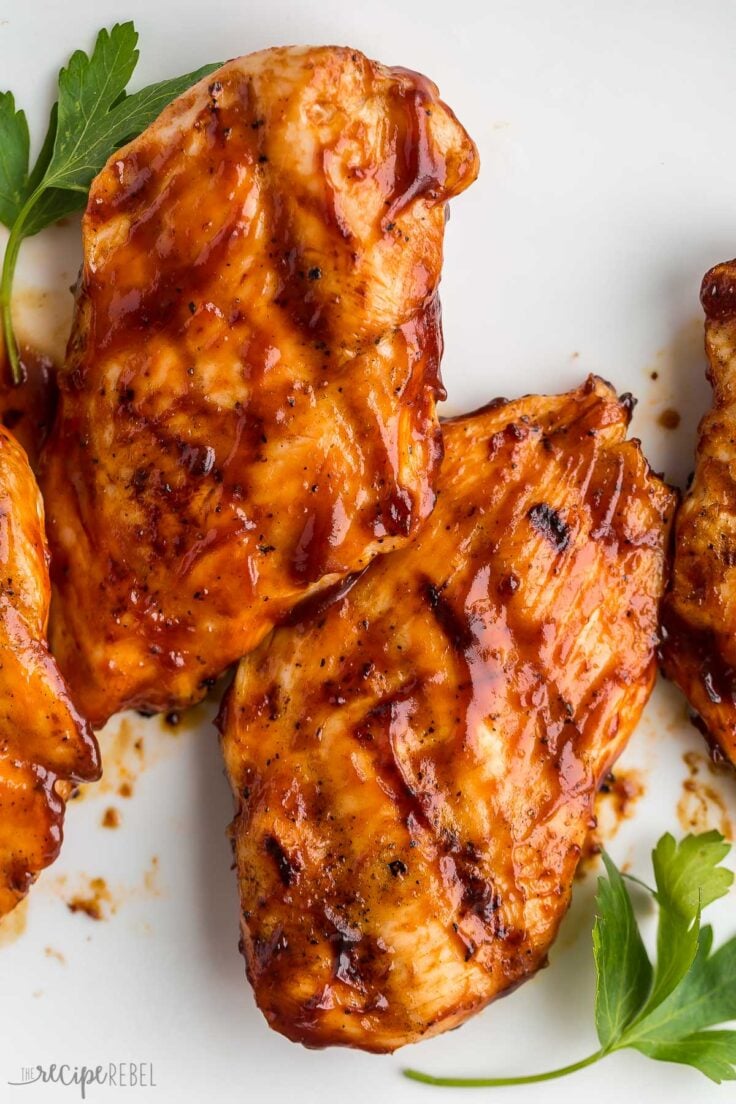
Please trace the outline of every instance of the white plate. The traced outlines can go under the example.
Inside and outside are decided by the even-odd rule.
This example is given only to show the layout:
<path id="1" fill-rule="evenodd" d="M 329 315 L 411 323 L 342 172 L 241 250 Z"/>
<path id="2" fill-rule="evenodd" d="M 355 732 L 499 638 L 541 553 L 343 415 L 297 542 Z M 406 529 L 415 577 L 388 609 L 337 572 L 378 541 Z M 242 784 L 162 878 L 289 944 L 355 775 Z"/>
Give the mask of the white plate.
<path id="1" fill-rule="evenodd" d="M 654 464 L 681 482 L 691 466 L 694 427 L 706 403 L 698 286 L 707 267 L 736 253 L 736 142 L 734 136 L 736 6 L 728 2 L 543 0 L 523 3 L 424 0 L 420 3 L 258 0 L 0 0 L 0 80 L 29 112 L 34 137 L 40 137 L 57 69 L 77 46 L 89 47 L 99 26 L 134 17 L 141 34 L 140 84 L 205 63 L 282 42 L 348 43 L 387 63 L 403 64 L 429 74 L 479 144 L 483 165 L 479 182 L 452 206 L 443 283 L 448 411 L 457 412 L 500 394 L 566 388 L 594 370 L 641 398 L 633 424 Z M 268 1030 L 250 995 L 237 947 L 238 908 L 225 831 L 231 810 L 214 732 L 200 711 L 200 723 L 171 736 L 158 720 L 130 722 L 144 739 L 144 764 L 129 800 L 109 792 L 91 793 L 70 807 L 63 856 L 32 892 L 25 931 L 0 950 L 0 1099 L 23 1102 L 79 1099 L 78 1089 L 39 1085 L 5 1089 L 28 1065 L 153 1062 L 155 1090 L 89 1089 L 88 1099 L 190 1103 L 304 1100 L 324 1104 L 468 1100 L 468 1094 L 410 1085 L 399 1077 L 403 1065 L 465 1075 L 531 1072 L 574 1060 L 593 1050 L 591 927 L 593 878 L 581 883 L 546 972 L 454 1033 L 383 1059 L 346 1051 L 307 1052 Z M 623 763 L 644 770 L 646 793 L 611 844 L 613 855 L 646 871 L 650 846 L 664 829 L 679 831 L 676 808 L 687 772 L 682 754 L 705 751 L 675 690 L 660 685 Z M 486 1091 L 515 1102 L 653 1100 L 718 1102 L 733 1096 L 690 1070 L 625 1054 L 566 1080 L 528 1089 Z M 18 288 L 48 289 L 45 312 L 24 292 L 25 323 L 37 339 L 62 344 L 79 253 L 77 228 L 49 231 L 25 246 Z M 64 904 L 94 876 L 107 880 L 116 910 L 98 924 Z M 110 751 L 113 735 L 102 735 L 113 781 L 119 782 L 121 758 L 138 770 L 136 749 Z M 714 911 L 722 937 L 735 929 L 734 895 Z M 736 781 L 709 779 L 736 816 Z M 678 432 L 660 429 L 656 416 L 670 406 L 683 415 Z M 99 826 L 108 806 L 120 808 L 123 822 L 115 832 Z"/>

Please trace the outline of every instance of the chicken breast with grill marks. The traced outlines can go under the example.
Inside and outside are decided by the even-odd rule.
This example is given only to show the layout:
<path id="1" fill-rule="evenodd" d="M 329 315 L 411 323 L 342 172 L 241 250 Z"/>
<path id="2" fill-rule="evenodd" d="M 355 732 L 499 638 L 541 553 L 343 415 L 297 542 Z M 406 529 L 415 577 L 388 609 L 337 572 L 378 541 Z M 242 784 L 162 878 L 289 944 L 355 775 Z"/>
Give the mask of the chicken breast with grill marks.
<path id="1" fill-rule="evenodd" d="M 220 718 L 224 756 L 237 807 L 232 832 L 242 905 L 242 944 L 256 999 L 272 1028 L 311 1047 L 338 1044 L 385 1052 L 453 1027 L 542 966 L 570 899 L 572 881 L 591 822 L 595 793 L 638 721 L 654 681 L 658 607 L 665 580 L 665 556 L 675 496 L 650 470 L 636 442 L 625 440 L 630 406 L 601 381 L 592 378 L 576 392 L 495 404 L 444 425 L 445 450 L 437 506 L 412 546 L 380 559 L 333 594 L 309 601 L 240 665 Z"/>
<path id="2" fill-rule="evenodd" d="M 50 593 L 43 509 L 40 494 L 23 449 L 6 430 L 0 427 L 0 918 L 17 905 L 41 870 L 54 860 L 61 844 L 64 803 L 70 782 L 95 780 L 99 774 L 98 749 L 93 735 L 74 707 L 45 639 Z"/>
<path id="3" fill-rule="evenodd" d="M 715 266 L 704 278 L 700 297 L 706 313 L 705 344 L 709 364 L 708 375 L 713 388 L 713 407 L 701 421 L 693 481 L 679 512 L 675 529 L 675 553 L 672 583 L 663 611 L 664 634 L 662 656 L 666 673 L 679 685 L 691 704 L 708 739 L 728 759 L 736 765 L 736 260 Z"/>
<path id="4" fill-rule="evenodd" d="M 124 706 L 161 711 L 198 700 L 218 673 L 252 648 L 297 600 L 408 541 L 432 508 L 441 441 L 435 412 L 441 344 L 438 287 L 447 200 L 470 185 L 478 169 L 476 148 L 430 82 L 416 73 L 384 67 L 347 48 L 272 49 L 230 62 L 173 103 L 147 131 L 115 154 L 93 184 L 83 224 L 84 265 L 56 423 L 41 466 L 54 568 L 53 647 L 79 706 L 96 726 Z"/>

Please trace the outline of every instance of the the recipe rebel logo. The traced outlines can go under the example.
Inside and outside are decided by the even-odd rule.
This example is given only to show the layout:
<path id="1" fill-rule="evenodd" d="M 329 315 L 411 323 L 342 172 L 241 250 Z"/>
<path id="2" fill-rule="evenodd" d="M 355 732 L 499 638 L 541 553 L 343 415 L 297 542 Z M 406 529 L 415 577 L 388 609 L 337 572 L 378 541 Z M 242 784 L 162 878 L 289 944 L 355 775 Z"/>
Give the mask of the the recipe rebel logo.
<path id="1" fill-rule="evenodd" d="M 103 1086 L 115 1088 L 151 1089 L 156 1087 L 153 1064 L 149 1062 L 111 1062 L 94 1066 L 62 1064 L 53 1063 L 47 1066 L 35 1065 L 21 1067 L 19 1079 L 7 1081 L 8 1086 L 19 1087 L 35 1084 L 44 1084 L 76 1088 L 82 1100 L 88 1099 L 87 1092 L 91 1086 Z"/>

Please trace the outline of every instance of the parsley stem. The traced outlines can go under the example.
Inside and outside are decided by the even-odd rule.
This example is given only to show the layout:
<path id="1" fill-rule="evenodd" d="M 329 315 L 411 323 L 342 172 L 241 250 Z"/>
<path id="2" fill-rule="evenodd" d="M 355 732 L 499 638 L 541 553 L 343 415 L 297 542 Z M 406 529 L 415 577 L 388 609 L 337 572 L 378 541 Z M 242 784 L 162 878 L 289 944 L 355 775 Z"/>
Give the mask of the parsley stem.
<path id="1" fill-rule="evenodd" d="M 607 1050 L 601 1049 L 587 1057 L 569 1065 L 545 1073 L 513 1077 L 479 1078 L 439 1077 L 430 1075 L 411 1069 L 403 1069 L 403 1075 L 409 1079 L 426 1084 L 444 1087 L 475 1088 L 511 1086 L 536 1083 L 563 1077 L 594 1064 L 606 1055 Z"/>
<path id="2" fill-rule="evenodd" d="M 15 234 L 15 226 L 8 240 L 5 252 L 0 283 L 0 299 L 3 336 L 12 375 L 12 383 L 17 386 L 22 382 L 22 370 L 20 365 L 18 348 L 13 329 L 11 301 L 12 282 L 20 244 L 20 235 Z"/>
<path id="3" fill-rule="evenodd" d="M 0 282 L 0 319 L 2 323 L 3 337 L 11 370 L 13 384 L 18 387 L 23 381 L 23 370 L 21 365 L 18 345 L 14 333 L 12 317 L 12 288 L 14 275 L 21 244 L 24 238 L 24 227 L 28 216 L 45 185 L 41 185 L 30 195 L 21 209 L 12 227 L 5 251 Z"/>

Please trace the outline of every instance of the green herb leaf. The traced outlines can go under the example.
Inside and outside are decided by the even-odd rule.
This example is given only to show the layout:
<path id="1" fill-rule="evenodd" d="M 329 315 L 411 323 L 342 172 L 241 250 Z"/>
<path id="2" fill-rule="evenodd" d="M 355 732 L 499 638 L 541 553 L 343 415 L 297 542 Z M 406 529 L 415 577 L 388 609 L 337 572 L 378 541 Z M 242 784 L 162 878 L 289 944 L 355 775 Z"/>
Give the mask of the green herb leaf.
<path id="1" fill-rule="evenodd" d="M 727 893 L 734 881 L 734 872 L 719 865 L 731 850 L 731 846 L 718 831 L 713 830 L 699 835 L 687 835 L 678 845 L 671 834 L 667 833 L 661 838 L 653 852 L 652 857 L 657 889 L 656 895 L 660 906 L 666 910 L 676 912 L 687 920 L 694 920 L 698 912 Z"/>
<path id="2" fill-rule="evenodd" d="M 688 835 L 678 845 L 669 833 L 660 838 L 652 856 L 656 885 L 656 898 L 660 907 L 657 940 L 657 964 L 652 991 L 644 1015 L 661 1004 L 682 980 L 692 965 L 698 949 L 700 913 L 702 909 L 728 892 L 734 877 L 731 871 L 719 865 L 731 849 L 718 832 L 712 831 L 697 836 Z"/>
<path id="3" fill-rule="evenodd" d="M 632 1048 L 653 1059 L 689 1065 L 714 1081 L 736 1080 L 736 1030 L 703 1030 L 736 1019 L 736 936 L 712 954 L 713 934 L 710 926 L 699 927 L 702 910 L 727 893 L 734 880 L 734 873 L 720 865 L 731 848 L 716 831 L 684 838 L 678 845 L 670 834 L 663 836 L 652 854 L 657 889 L 647 889 L 659 907 L 656 966 L 652 969 L 636 921 L 626 883 L 610 859 L 603 854 L 608 878 L 599 878 L 596 921 L 593 936 L 597 980 L 596 997 L 596 1023 L 602 1049 L 581 1060 L 545 1073 L 510 1077 L 474 1078 L 435 1077 L 412 1070 L 403 1071 L 409 1079 L 435 1085 L 459 1087 L 490 1087 L 536 1083 L 562 1077 L 593 1064 L 617 1050 Z"/>
<path id="4" fill-rule="evenodd" d="M 25 113 L 21 110 L 16 110 L 13 94 L 9 92 L 0 93 L 0 221 L 10 230 L 22 206 L 28 181 L 29 145 L 29 133 Z"/>
<path id="5" fill-rule="evenodd" d="M 74 192 L 51 188 L 42 192 L 32 207 L 24 225 L 23 239 L 30 237 L 72 213 L 83 210 L 86 206 L 87 196 L 85 192 Z"/>
<path id="6" fill-rule="evenodd" d="M 674 1040 L 643 1040 L 631 1045 L 648 1057 L 663 1061 L 685 1064 L 697 1069 L 715 1082 L 736 1080 L 736 1031 L 730 1030 L 697 1032 Z"/>
<path id="7" fill-rule="evenodd" d="M 33 170 L 29 174 L 29 137 L 25 113 L 16 110 L 12 93 L 0 93 L 0 220 L 12 231 L 5 251 L 0 288 L 0 304 L 4 335 L 15 383 L 22 381 L 16 341 L 13 334 L 10 302 L 13 278 L 21 242 L 64 216 L 85 206 L 90 184 L 114 151 L 146 128 L 174 98 L 219 66 L 215 63 L 183 76 L 156 83 L 128 96 L 125 89 L 138 61 L 138 36 L 132 21 L 99 32 L 92 54 L 76 51 L 59 75 L 59 97 L 51 112 L 47 134 Z"/>
<path id="8" fill-rule="evenodd" d="M 736 984 L 728 985 L 728 978 L 736 979 L 736 936 L 724 944 L 715 954 L 711 955 L 713 933 L 709 925 L 701 929 L 697 954 L 691 968 L 682 981 L 666 999 L 648 1015 L 640 1019 L 625 1036 L 625 1045 L 634 1046 L 654 1040 L 672 1041 L 711 1026 L 736 1019 Z"/>
<path id="9" fill-rule="evenodd" d="M 609 1047 L 617 1041 L 624 1030 L 645 1005 L 651 989 L 653 971 L 635 918 L 631 900 L 622 877 L 609 857 L 604 853 L 603 857 L 608 878 L 599 877 L 595 926 L 593 930 L 593 944 L 597 978 L 596 991 L 596 1027 L 602 1047 Z"/>
<path id="10" fill-rule="evenodd" d="M 92 56 L 88 58 L 82 51 L 77 51 L 59 77 L 58 125 L 52 155 L 44 177 L 47 186 L 86 191 L 112 152 L 148 126 L 172 100 L 217 66 L 209 65 L 181 77 L 159 82 L 131 95 L 125 95 L 125 88 L 138 60 L 137 33 L 132 23 L 124 23 L 99 33 Z"/>
<path id="11" fill-rule="evenodd" d="M 103 28 L 98 34 L 94 49 L 89 58 L 81 49 L 73 54 L 68 65 L 59 72 L 58 118 L 52 154 L 44 175 L 45 182 L 57 187 L 77 189 L 88 186 L 101 165 L 117 143 L 114 129 L 110 129 L 111 109 L 124 92 L 139 58 L 137 47 L 138 35 L 132 22 L 115 25 L 110 32 Z"/>

